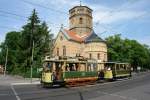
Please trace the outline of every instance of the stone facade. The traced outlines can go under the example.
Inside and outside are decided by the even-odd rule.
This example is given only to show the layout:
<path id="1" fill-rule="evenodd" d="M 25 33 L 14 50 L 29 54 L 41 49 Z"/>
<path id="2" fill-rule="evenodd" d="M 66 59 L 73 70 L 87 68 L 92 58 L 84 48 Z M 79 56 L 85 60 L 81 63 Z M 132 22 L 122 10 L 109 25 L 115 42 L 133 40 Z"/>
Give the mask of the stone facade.
<path id="1" fill-rule="evenodd" d="M 87 33 L 91 33 L 92 31 L 93 26 L 92 25 L 92 11 L 89 7 L 85 6 L 77 6 L 73 7 L 73 8 L 69 10 L 69 16 L 70 14 L 69 20 L 70 26 L 70 30 L 75 32 L 76 33 L 80 35 Z"/>
<path id="2" fill-rule="evenodd" d="M 107 61 L 107 46 L 104 40 L 103 40 L 99 37 L 96 34 L 93 30 L 92 27 L 92 10 L 86 6 L 77 6 L 69 10 L 70 15 L 69 19 L 70 25 L 70 29 L 68 30 L 61 28 L 56 38 L 54 43 L 53 54 L 54 57 L 59 56 L 64 56 L 71 57 L 82 56 L 86 58 L 99 60 L 103 62 L 103 61 Z M 81 20 L 82 18 L 82 22 L 80 22 Z"/>
<path id="3" fill-rule="evenodd" d="M 81 44 L 73 41 L 68 41 L 67 37 L 60 31 L 58 35 L 54 44 L 53 54 L 55 54 L 52 56 L 62 56 L 75 57 L 76 55 L 76 54 L 81 50 L 79 49 L 81 45 L 79 45 Z M 62 54 L 64 53 L 63 50 L 63 49 L 64 45 L 66 48 L 66 54 Z M 58 53 L 59 51 L 59 55 Z"/>

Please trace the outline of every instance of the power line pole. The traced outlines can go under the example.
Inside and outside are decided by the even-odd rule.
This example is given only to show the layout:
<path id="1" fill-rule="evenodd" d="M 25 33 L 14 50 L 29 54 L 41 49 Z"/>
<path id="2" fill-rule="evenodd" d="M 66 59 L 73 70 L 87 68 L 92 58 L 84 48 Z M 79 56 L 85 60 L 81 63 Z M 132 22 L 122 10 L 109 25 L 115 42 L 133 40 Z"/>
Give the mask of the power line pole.
<path id="1" fill-rule="evenodd" d="M 32 45 L 32 49 L 31 62 L 31 75 L 30 73 L 31 82 L 32 84 L 32 79 L 33 73 L 32 75 L 33 68 L 33 64 L 34 52 L 34 39 Z"/>
<path id="2" fill-rule="evenodd" d="M 7 66 L 8 54 L 8 47 L 6 47 L 6 56 L 5 63 L 4 76 L 6 76 L 6 70 L 7 72 L 6 68 L 7 70 Z"/>
<path id="3" fill-rule="evenodd" d="M 30 53 L 31 52 L 30 65 L 30 72 L 31 70 L 30 75 L 30 80 L 31 84 L 32 82 L 33 72 L 32 74 L 33 70 L 33 62 L 34 54 L 33 56 L 34 52 L 34 40 L 33 35 L 34 37 L 33 33 L 34 35 L 34 30 L 35 24 L 34 26 L 35 22 L 35 8 L 33 14 L 31 21 L 31 31 L 30 44 L 30 51 L 31 49 Z"/>

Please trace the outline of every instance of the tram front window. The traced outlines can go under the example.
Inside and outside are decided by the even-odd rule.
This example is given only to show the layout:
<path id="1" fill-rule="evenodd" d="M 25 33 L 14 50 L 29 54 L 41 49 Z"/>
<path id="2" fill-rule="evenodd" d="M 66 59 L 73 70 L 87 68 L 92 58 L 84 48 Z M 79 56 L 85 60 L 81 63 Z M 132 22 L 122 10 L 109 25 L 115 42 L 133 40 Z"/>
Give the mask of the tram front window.
<path id="1" fill-rule="evenodd" d="M 45 70 L 46 71 L 50 71 L 51 73 L 52 67 L 52 63 L 50 62 L 45 62 L 43 66 L 43 67 Z"/>
<path id="2" fill-rule="evenodd" d="M 104 67 L 105 65 L 104 69 L 107 70 L 114 70 L 115 69 L 114 66 L 115 66 L 114 63 L 105 63 Z"/>

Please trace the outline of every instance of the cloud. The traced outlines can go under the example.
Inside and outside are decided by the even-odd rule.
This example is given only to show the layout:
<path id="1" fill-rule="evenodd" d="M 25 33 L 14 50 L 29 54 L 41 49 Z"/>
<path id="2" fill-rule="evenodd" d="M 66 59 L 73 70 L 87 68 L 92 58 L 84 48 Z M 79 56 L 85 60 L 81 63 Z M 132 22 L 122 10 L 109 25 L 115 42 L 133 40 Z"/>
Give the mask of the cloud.
<path id="1" fill-rule="evenodd" d="M 150 3 L 147 3 L 150 1 L 146 0 L 127 0 L 127 1 L 119 5 L 113 6 L 111 6 L 113 7 L 99 4 L 96 3 L 91 5 L 91 7 L 93 10 L 93 17 L 94 23 L 109 24 L 125 21 L 129 20 L 133 20 L 137 18 L 141 17 L 148 14 L 148 12 L 147 12 L 142 8 L 145 8 L 146 5 Z M 89 3 L 88 5 L 90 5 Z"/>
<path id="2" fill-rule="evenodd" d="M 39 3 L 46 5 L 52 6 L 56 8 L 57 9 L 65 8 L 69 6 L 70 8 L 70 6 L 74 6 L 80 3 L 78 2 L 80 1 L 74 0 L 38 0 L 39 1 Z M 37 0 L 35 0 L 34 1 L 36 4 Z"/>
<path id="3" fill-rule="evenodd" d="M 100 22 L 98 23 L 106 24 L 115 23 L 116 22 L 129 20 L 137 18 L 142 16 L 146 14 L 146 12 L 144 11 L 137 12 L 135 11 L 122 11 L 116 12 L 102 11 L 98 11 L 94 13 L 94 21 L 95 23 Z"/>

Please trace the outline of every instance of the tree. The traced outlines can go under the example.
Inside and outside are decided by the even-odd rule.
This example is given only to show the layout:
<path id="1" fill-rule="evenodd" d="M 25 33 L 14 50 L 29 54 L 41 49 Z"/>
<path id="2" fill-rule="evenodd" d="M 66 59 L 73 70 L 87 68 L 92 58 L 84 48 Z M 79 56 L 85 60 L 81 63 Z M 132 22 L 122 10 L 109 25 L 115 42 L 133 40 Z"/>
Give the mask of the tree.
<path id="1" fill-rule="evenodd" d="M 135 70 L 136 68 L 137 70 L 137 66 L 140 66 L 144 68 L 149 68 L 150 70 L 150 56 L 149 47 L 147 45 L 143 45 L 139 43 L 135 40 L 123 39 L 122 40 L 121 35 L 113 35 L 115 36 L 111 36 L 107 38 L 106 37 L 106 41 L 108 46 L 108 60 L 111 61 L 116 61 L 127 62 L 131 63 L 131 64 Z"/>
<path id="2" fill-rule="evenodd" d="M 26 55 L 26 59 L 25 57 L 24 61 L 26 64 L 25 63 L 25 68 L 29 68 L 31 65 L 32 62 L 35 68 L 43 66 L 42 65 L 42 59 L 49 51 L 50 53 L 50 48 L 52 48 L 48 45 L 50 45 L 52 41 L 51 41 L 53 37 L 52 36 L 54 35 L 50 34 L 49 35 L 50 31 L 49 32 L 48 27 L 46 23 L 47 22 L 42 22 L 42 24 L 38 17 L 37 13 L 34 8 L 31 16 L 29 17 L 28 22 L 27 24 L 23 26 L 22 35 L 22 42 L 23 46 L 24 56 Z M 34 58 L 34 62 L 31 61 L 32 51 L 32 49 L 34 49 L 34 55 L 33 53 L 34 57 L 32 58 Z M 34 47 L 33 48 L 33 43 L 34 43 Z"/>
<path id="3" fill-rule="evenodd" d="M 4 43 L 1 43 L 0 46 L 0 65 L 3 65 L 4 63 L 3 49 L 4 47 L 3 48 L 4 44 L 3 46 Z"/>
<path id="4" fill-rule="evenodd" d="M 22 27 L 22 31 L 20 32 L 14 32 L 14 31 L 7 33 L 4 43 L 2 43 L 0 47 L 1 47 L 0 56 L 2 58 L 0 61 L 0 63 L 4 65 L 5 61 L 6 50 L 6 46 L 7 46 L 9 51 L 8 60 L 8 69 L 9 73 L 18 74 L 24 75 L 23 74 L 23 73 L 27 73 L 31 71 L 29 69 L 32 63 L 35 69 L 39 67 L 42 67 L 42 58 L 46 55 L 51 53 L 50 50 L 52 47 L 51 48 L 53 38 L 53 34 L 50 34 L 50 32 L 46 23 L 47 22 L 41 22 L 38 17 L 36 10 L 34 9 L 32 12 L 32 13 L 27 22 L 27 24 Z M 32 51 L 34 48 L 34 62 L 31 62 L 31 57 Z M 33 44 L 34 42 L 34 46 Z"/>
<path id="5" fill-rule="evenodd" d="M 5 40 L 5 42 L 1 44 L 1 49 L 2 47 L 1 52 L 2 59 L 1 63 L 4 65 L 5 62 L 6 50 L 7 52 L 6 48 L 8 48 L 9 55 L 8 56 L 8 65 L 7 69 L 10 73 L 19 65 L 17 64 L 19 61 L 19 59 L 18 59 L 20 55 L 20 49 L 19 44 L 20 46 L 20 40 L 21 34 L 22 33 L 13 31 L 8 33 L 7 34 Z"/>

